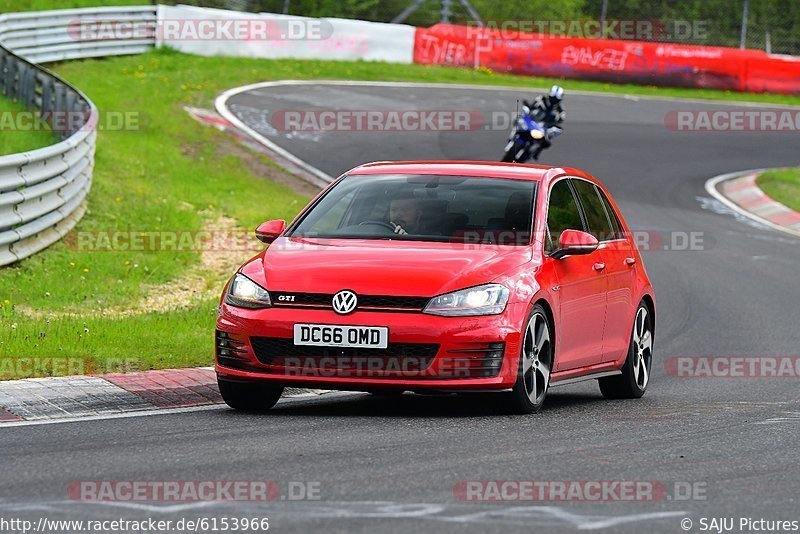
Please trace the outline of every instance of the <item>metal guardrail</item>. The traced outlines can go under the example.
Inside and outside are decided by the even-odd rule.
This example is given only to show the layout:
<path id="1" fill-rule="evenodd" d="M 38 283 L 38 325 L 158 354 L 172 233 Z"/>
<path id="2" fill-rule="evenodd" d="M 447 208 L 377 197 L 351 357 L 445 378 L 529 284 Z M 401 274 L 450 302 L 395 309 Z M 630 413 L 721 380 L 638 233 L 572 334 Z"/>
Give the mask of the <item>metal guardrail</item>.
<path id="1" fill-rule="evenodd" d="M 8 98 L 21 102 L 30 109 L 56 113 L 81 112 L 82 119 L 71 125 L 69 131 L 59 132 L 63 140 L 51 146 L 19 154 L 0 156 L 0 266 L 12 263 L 38 252 L 61 238 L 79 221 L 86 209 L 86 199 L 91 186 L 97 135 L 97 108 L 80 90 L 36 63 L 71 59 L 142 53 L 155 47 L 156 6 L 118 8 L 92 8 L 0 15 L 0 90 Z M 112 39 L 88 40 L 76 39 L 69 31 L 79 19 L 152 22 L 153 36 L 147 39 Z"/>

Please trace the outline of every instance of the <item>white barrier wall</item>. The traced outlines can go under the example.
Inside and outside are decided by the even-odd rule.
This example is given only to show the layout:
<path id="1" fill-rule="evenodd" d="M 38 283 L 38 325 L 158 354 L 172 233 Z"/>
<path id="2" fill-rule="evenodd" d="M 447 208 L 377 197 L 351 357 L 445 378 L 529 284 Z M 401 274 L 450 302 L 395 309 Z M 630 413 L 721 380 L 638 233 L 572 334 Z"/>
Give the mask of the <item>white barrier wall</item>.
<path id="1" fill-rule="evenodd" d="M 411 26 L 329 18 L 315 19 L 266 13 L 257 14 L 188 6 L 158 6 L 159 29 L 158 42 L 182 52 L 208 56 L 220 55 L 241 57 L 310 59 L 383 61 L 409 64 L 413 62 L 415 28 Z M 201 27 L 200 21 L 237 21 L 251 27 L 250 22 L 265 21 L 270 30 L 270 39 L 221 39 L 193 38 L 192 32 Z M 280 36 L 287 31 L 295 36 Z M 216 24 L 217 32 L 221 25 Z"/>
<path id="2" fill-rule="evenodd" d="M 125 6 L 123 7 L 100 7 L 19 13 L 0 14 L 0 43 L 26 59 L 38 63 L 43 63 L 82 58 L 101 57 L 144 53 L 155 46 L 154 32 L 156 21 L 156 6 Z M 116 24 L 130 23 L 146 30 L 145 35 L 126 37 L 116 36 L 100 39 L 78 39 L 73 32 L 81 21 L 112 21 Z"/>

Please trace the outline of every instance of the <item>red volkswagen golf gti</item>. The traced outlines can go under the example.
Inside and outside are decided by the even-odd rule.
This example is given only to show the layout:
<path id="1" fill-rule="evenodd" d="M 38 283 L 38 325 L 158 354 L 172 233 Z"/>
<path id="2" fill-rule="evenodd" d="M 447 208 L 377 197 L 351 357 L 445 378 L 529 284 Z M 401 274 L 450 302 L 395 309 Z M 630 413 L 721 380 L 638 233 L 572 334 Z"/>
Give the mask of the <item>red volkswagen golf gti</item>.
<path id="1" fill-rule="evenodd" d="M 286 386 L 396 394 L 405 391 L 498 392 L 504 395 L 510 412 L 529 413 L 540 410 L 550 386 L 597 378 L 603 396 L 614 398 L 641 398 L 649 384 L 655 324 L 654 292 L 628 227 L 606 189 L 592 177 L 576 169 L 514 164 L 459 162 L 369 163 L 347 172 L 318 195 L 288 227 L 283 220 L 263 223 L 255 233 L 269 248 L 243 265 L 224 288 L 216 328 L 216 370 L 223 399 L 233 408 L 255 411 L 273 407 Z"/>

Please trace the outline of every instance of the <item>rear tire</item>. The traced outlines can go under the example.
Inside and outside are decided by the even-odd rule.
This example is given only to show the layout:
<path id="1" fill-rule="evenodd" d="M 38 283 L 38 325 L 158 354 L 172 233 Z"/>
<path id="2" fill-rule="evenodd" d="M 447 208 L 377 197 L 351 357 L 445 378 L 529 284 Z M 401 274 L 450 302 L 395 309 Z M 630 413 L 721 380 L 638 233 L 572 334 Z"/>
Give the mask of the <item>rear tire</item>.
<path id="1" fill-rule="evenodd" d="M 549 388 L 550 375 L 554 361 L 554 350 L 552 329 L 544 308 L 538 303 L 533 309 L 524 331 L 519 363 L 517 379 L 512 392 L 509 396 L 508 407 L 512 413 L 521 414 L 529 414 L 538 412 L 543 405 Z"/>
<path id="2" fill-rule="evenodd" d="M 611 399 L 626 399 L 641 398 L 646 391 L 649 383 L 652 366 L 653 328 L 651 313 L 643 301 L 637 310 L 627 358 L 622 370 L 622 374 L 617 376 L 602 378 L 598 380 L 601 392 L 604 397 Z"/>
<path id="3" fill-rule="evenodd" d="M 265 383 L 251 382 L 240 382 L 218 379 L 218 384 L 221 395 L 225 403 L 231 408 L 242 411 L 257 412 L 266 411 L 270 409 L 277 403 L 281 396 L 283 391 L 283 386 L 277 386 Z"/>

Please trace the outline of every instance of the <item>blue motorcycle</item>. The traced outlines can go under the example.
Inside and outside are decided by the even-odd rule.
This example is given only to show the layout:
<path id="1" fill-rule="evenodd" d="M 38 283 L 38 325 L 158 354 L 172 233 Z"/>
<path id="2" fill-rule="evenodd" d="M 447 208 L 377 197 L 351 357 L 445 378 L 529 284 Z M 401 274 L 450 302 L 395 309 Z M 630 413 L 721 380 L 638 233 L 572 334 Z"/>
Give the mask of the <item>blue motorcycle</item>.
<path id="1" fill-rule="evenodd" d="M 522 108 L 516 124 L 512 130 L 505 148 L 505 152 L 501 162 L 514 162 L 523 163 L 527 161 L 532 157 L 536 158 L 541 151 L 540 144 L 547 139 L 547 130 L 543 122 L 537 121 L 534 117 L 529 107 L 525 104 Z"/>

